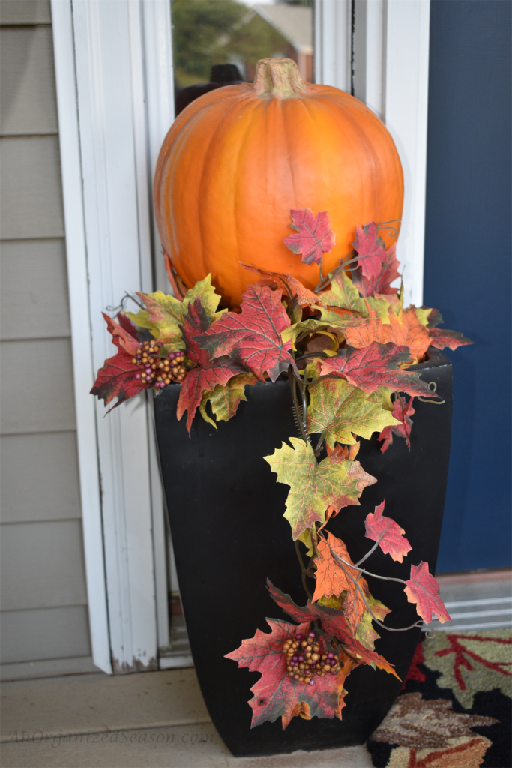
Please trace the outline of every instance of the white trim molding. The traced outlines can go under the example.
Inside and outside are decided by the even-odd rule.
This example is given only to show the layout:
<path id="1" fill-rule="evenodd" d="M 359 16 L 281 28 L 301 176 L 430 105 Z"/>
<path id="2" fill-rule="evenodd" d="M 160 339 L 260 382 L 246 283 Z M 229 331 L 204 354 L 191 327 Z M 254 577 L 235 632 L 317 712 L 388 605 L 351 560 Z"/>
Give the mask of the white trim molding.
<path id="1" fill-rule="evenodd" d="M 354 95 L 363 101 L 383 119 L 395 142 L 402 162 L 405 188 L 403 217 L 398 247 L 398 257 L 403 266 L 404 276 L 405 301 L 420 306 L 423 300 L 424 243 L 426 186 L 429 46 L 430 24 L 430 0 L 354 0 Z"/>
<path id="2" fill-rule="evenodd" d="M 316 0 L 315 7 L 314 30 L 314 60 L 315 82 L 335 87 L 347 92 L 351 93 L 352 25 L 352 5 L 355 0 Z"/>
<path id="3" fill-rule="evenodd" d="M 94 373 L 114 352 L 101 313 L 106 307 L 118 305 L 125 291 L 151 291 L 152 283 L 150 199 L 141 6 L 140 0 L 53 0 L 52 9 L 56 16 L 64 5 L 73 29 L 67 29 L 68 44 L 73 46 L 76 81 L 73 85 L 78 127 L 86 261 L 81 274 L 71 286 L 70 299 L 73 313 L 78 295 L 88 304 L 82 327 L 72 329 L 74 355 L 82 354 L 80 334 L 87 336 Z M 104 570 L 98 573 L 97 582 L 106 579 L 110 649 L 113 671 L 118 673 L 157 668 L 157 644 L 151 474 L 150 420 L 146 398 L 139 397 L 105 417 L 107 409 L 88 394 L 92 382 L 90 376 L 75 376 L 77 409 L 86 408 L 90 418 L 89 429 L 97 429 L 97 452 L 83 460 L 100 474 Z M 83 499 L 84 530 L 95 510 Z M 89 589 L 90 610 L 96 610 L 97 595 Z M 59 95 L 59 111 L 67 109 L 64 93 Z M 93 563 L 87 559 L 87 578 L 92 579 Z M 68 256 L 72 277 L 75 269 L 68 242 Z M 79 440 L 86 431 L 85 424 L 78 424 Z"/>
<path id="4" fill-rule="evenodd" d="M 54 48 L 65 227 L 72 341 L 72 348 L 82 519 L 92 656 L 95 665 L 106 673 L 112 672 L 110 653 L 107 594 L 106 590 L 97 435 L 96 430 L 95 401 L 88 393 L 95 381 L 90 323 L 87 259 L 84 224 L 80 152 L 71 6 L 70 0 L 52 0 L 52 25 Z"/>
<path id="5" fill-rule="evenodd" d="M 154 285 L 156 289 L 168 293 L 170 289 L 163 257 L 163 251 L 154 215 L 153 194 L 153 180 L 160 148 L 167 133 L 174 120 L 174 88 L 172 46 L 171 0 L 141 0 L 145 77 L 149 176 L 147 180 L 152 222 Z M 169 582 L 173 590 L 177 590 L 177 578 L 169 529 L 165 517 L 166 513 L 158 461 L 152 409 L 149 430 L 152 501 L 153 505 L 153 543 L 155 563 L 155 580 L 158 644 L 160 650 L 168 647 L 170 640 L 169 600 Z"/>

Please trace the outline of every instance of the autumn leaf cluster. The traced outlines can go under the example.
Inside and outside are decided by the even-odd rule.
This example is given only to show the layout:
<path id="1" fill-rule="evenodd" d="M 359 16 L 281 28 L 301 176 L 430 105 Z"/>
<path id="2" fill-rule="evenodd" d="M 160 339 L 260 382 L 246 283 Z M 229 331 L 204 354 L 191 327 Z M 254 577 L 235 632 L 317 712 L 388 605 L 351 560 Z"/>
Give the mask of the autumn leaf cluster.
<path id="1" fill-rule="evenodd" d="M 452 349 L 470 342 L 456 332 L 439 329 L 442 317 L 434 308 L 403 306 L 395 243 L 387 250 L 374 222 L 355 229 L 352 253 L 329 275 L 322 276 L 322 255 L 336 243 L 327 212 L 315 214 L 307 210 L 291 211 L 293 233 L 284 243 L 307 264 L 319 264 L 319 283 L 312 292 L 294 277 L 242 264 L 256 279 L 245 292 L 239 311 L 224 310 L 209 275 L 190 289 L 182 289 L 167 263 L 175 295 L 137 293 L 133 298 L 139 311 L 121 310 L 116 321 L 104 315 L 117 352 L 100 369 L 92 393 L 108 404 L 117 398 L 117 404 L 153 386 L 158 394 L 173 375 L 172 359 L 179 351 L 183 366 L 176 418 L 185 417 L 188 432 L 198 414 L 214 426 L 233 417 L 245 397 L 245 386 L 288 377 L 299 432 L 265 458 L 278 481 L 290 487 L 284 513 L 300 555 L 304 587 L 314 579 L 315 586 L 302 609 L 271 584 L 270 594 L 297 624 L 268 619 L 270 635 L 259 630 L 228 657 L 262 675 L 252 690 L 253 725 L 281 717 L 284 728 L 293 716 L 341 717 L 345 695 L 344 682 L 352 669 L 364 663 L 395 674 L 393 668 L 373 648 L 378 635 L 373 625 L 383 628 L 389 609 L 370 595 L 366 560 L 378 548 L 399 563 L 412 551 L 405 532 L 385 511 L 385 499 L 365 518 L 366 537 L 373 543 L 365 557 L 354 563 L 345 543 L 325 527 L 344 508 L 358 505 L 365 488 L 377 481 L 357 461 L 359 442 L 377 433 L 385 452 L 396 438 L 405 438 L 410 449 L 415 397 L 436 398 L 435 392 L 410 366 L 427 358 L 429 346 Z M 403 582 L 404 596 L 417 607 L 419 618 L 430 623 L 434 614 L 443 622 L 449 618 L 427 563 L 411 564 L 410 578 Z M 312 637 L 322 652 L 304 651 L 302 663 L 283 651 L 299 637 Z M 140 351 L 140 339 L 153 338 L 156 352 L 145 359 Z"/>

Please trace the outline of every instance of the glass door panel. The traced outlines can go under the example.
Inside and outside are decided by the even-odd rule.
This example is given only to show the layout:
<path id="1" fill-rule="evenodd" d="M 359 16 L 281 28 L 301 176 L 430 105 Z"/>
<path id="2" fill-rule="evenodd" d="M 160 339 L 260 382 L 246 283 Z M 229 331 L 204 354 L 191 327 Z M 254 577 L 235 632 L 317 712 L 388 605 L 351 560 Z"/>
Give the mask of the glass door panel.
<path id="1" fill-rule="evenodd" d="M 252 82 L 257 61 L 263 58 L 290 58 L 295 61 L 304 80 L 314 83 L 313 54 L 313 0 L 300 0 L 285 2 L 254 2 L 239 0 L 171 0 L 171 13 L 173 29 L 173 54 L 175 81 L 176 115 L 196 98 L 211 90 L 234 82 Z"/>

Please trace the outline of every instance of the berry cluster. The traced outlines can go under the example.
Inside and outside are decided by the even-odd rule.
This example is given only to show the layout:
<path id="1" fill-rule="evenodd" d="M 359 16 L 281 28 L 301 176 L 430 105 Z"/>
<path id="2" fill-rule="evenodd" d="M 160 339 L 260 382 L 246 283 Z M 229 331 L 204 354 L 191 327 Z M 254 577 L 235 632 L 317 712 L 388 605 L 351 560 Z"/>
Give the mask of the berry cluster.
<path id="1" fill-rule="evenodd" d="M 187 372 L 187 368 L 185 365 L 185 357 L 183 352 L 173 352 L 168 354 L 170 369 L 167 368 L 172 380 L 180 382 L 183 380 Z M 165 384 L 170 383 L 166 377 Z"/>
<path id="2" fill-rule="evenodd" d="M 314 632 L 310 632 L 306 639 L 302 639 L 302 635 L 298 634 L 295 638 L 288 638 L 283 645 L 283 650 L 286 655 L 288 676 L 296 680 L 314 686 L 313 676 L 322 677 L 327 674 L 336 674 L 340 669 L 340 663 L 333 652 L 327 652 L 321 653 L 318 639 Z"/>
<path id="3" fill-rule="evenodd" d="M 185 357 L 183 352 L 172 352 L 166 357 L 160 354 L 162 343 L 152 340 L 150 341 L 145 341 L 137 348 L 135 356 L 132 360 L 133 363 L 138 365 L 142 372 L 135 374 L 136 379 L 140 379 L 144 383 L 149 383 L 154 385 L 155 389 L 159 390 L 173 381 L 181 382 L 184 378 L 187 372 L 185 364 Z"/>

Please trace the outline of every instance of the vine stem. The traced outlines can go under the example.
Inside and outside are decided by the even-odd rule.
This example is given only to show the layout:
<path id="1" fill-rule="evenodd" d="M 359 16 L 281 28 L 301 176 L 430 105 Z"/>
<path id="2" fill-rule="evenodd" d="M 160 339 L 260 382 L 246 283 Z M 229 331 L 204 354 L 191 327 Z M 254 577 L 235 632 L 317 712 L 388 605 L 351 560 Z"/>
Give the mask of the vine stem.
<path id="1" fill-rule="evenodd" d="M 368 254 L 365 256 L 356 256 L 343 261 L 328 275 L 322 278 L 321 280 L 315 288 L 313 293 L 316 293 L 321 290 L 329 284 L 334 276 L 340 272 L 353 265 L 357 265 L 360 261 L 374 255 L 372 254 Z"/>
<path id="2" fill-rule="evenodd" d="M 326 431 L 328 430 L 324 430 L 321 434 L 314 452 L 316 459 L 319 456 L 325 439 Z"/>
<path id="3" fill-rule="evenodd" d="M 389 522 L 379 536 L 375 543 L 372 547 L 355 565 L 356 568 L 369 557 L 376 549 L 389 528 L 392 522 L 390 518 Z"/>
<path id="4" fill-rule="evenodd" d="M 387 577 L 372 573 L 361 568 L 344 560 L 331 550 L 331 553 L 336 561 L 338 561 L 338 563 L 342 563 L 350 568 L 354 568 L 364 574 L 381 580 L 387 580 L 396 582 L 402 584 L 406 585 L 406 581 L 402 580 L 395 577 Z M 347 571 L 343 568 L 344 572 Z"/>
<path id="5" fill-rule="evenodd" d="M 294 411 L 301 435 L 302 439 L 307 443 L 308 439 L 303 421 L 305 415 L 304 411 L 301 417 L 301 415 L 297 399 L 297 394 L 296 390 L 297 382 L 297 378 L 292 366 L 290 365 L 288 370 L 288 374 L 292 397 Z M 303 403 L 303 408 L 305 401 L 305 392 L 301 386 L 301 391 Z"/>
<path id="6" fill-rule="evenodd" d="M 312 594 L 309 589 L 307 584 L 306 571 L 300 550 L 298 540 L 295 540 L 295 548 L 301 569 L 301 577 L 303 586 L 307 596 L 309 600 L 312 600 Z"/>
<path id="7" fill-rule="evenodd" d="M 415 628 L 424 628 L 424 622 L 420 621 L 406 627 L 395 628 L 389 627 L 382 623 L 375 615 L 369 606 L 364 594 L 360 586 L 357 582 L 346 569 L 340 566 L 345 574 L 352 582 L 355 588 L 354 601 L 357 592 L 359 594 L 372 618 L 379 626 L 388 631 L 399 631 L 397 632 L 406 631 Z M 351 568 L 355 568 L 362 573 L 385 580 L 393 580 L 404 584 L 407 582 L 391 577 L 386 577 L 378 576 L 348 563 L 333 552 L 329 544 L 332 557 L 340 564 L 341 562 Z M 369 556 L 371 552 L 366 555 Z"/>

